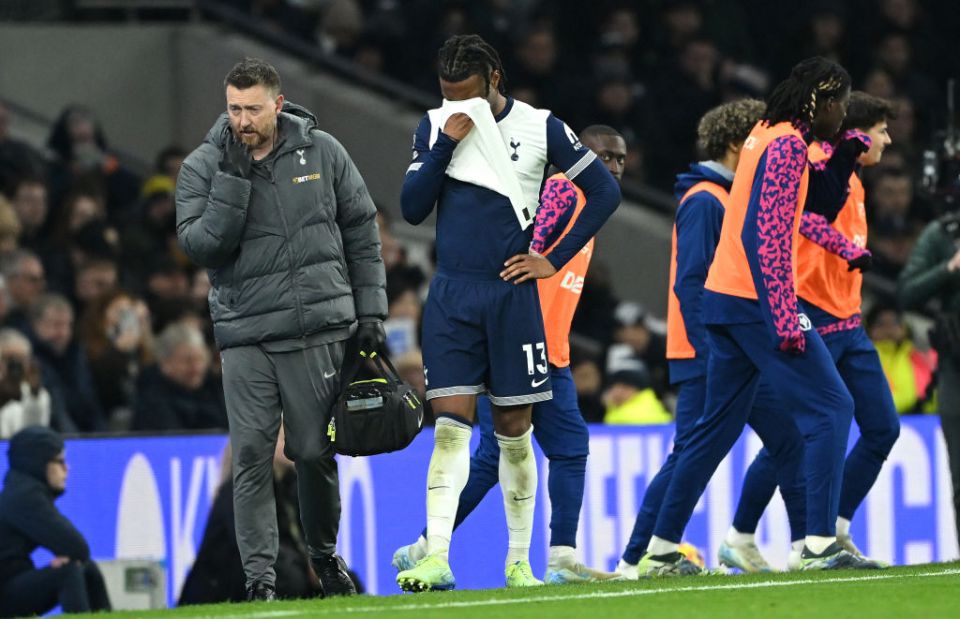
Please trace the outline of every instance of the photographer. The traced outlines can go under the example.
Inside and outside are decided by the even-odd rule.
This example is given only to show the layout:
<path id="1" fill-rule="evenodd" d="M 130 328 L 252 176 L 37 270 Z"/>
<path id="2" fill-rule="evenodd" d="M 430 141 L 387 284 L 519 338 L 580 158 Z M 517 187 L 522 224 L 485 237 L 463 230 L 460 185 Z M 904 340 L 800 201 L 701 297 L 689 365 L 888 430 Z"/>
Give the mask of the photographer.
<path id="1" fill-rule="evenodd" d="M 960 212 L 952 212 L 929 224 L 922 233 L 899 279 L 898 300 L 904 309 L 922 309 L 930 300 L 937 299 L 940 305 L 935 328 L 931 333 L 931 342 L 939 354 L 938 384 L 939 388 L 939 410 L 942 428 L 947 447 L 953 486 L 953 497 L 958 536 L 960 538 Z"/>
<path id="2" fill-rule="evenodd" d="M 40 369 L 32 356 L 32 350 L 29 340 L 19 332 L 13 329 L 1 329 L 0 334 L 0 438 L 8 438 L 23 428 L 30 426 L 49 426 L 51 413 L 50 396 L 41 384 Z"/>

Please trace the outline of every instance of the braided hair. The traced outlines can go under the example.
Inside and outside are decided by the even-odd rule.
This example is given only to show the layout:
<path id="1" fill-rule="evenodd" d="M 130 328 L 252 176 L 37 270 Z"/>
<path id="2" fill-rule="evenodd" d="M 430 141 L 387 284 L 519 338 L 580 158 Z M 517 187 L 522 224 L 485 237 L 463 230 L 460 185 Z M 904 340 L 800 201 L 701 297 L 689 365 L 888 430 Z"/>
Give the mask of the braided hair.
<path id="1" fill-rule="evenodd" d="M 485 81 L 487 93 L 490 88 L 490 73 L 494 70 L 498 71 L 500 75 L 498 90 L 501 94 L 505 94 L 506 76 L 499 56 L 496 50 L 479 36 L 472 35 L 455 35 L 446 40 L 438 52 L 439 76 L 442 80 L 449 82 L 460 82 L 474 75 L 481 75 Z"/>
<path id="2" fill-rule="evenodd" d="M 819 104 L 828 100 L 839 96 L 851 86 L 851 78 L 848 72 L 839 64 L 821 57 L 813 57 L 800 62 L 794 66 L 789 77 L 776 86 L 768 98 L 766 111 L 762 118 L 770 125 L 788 121 L 812 125 Z"/>

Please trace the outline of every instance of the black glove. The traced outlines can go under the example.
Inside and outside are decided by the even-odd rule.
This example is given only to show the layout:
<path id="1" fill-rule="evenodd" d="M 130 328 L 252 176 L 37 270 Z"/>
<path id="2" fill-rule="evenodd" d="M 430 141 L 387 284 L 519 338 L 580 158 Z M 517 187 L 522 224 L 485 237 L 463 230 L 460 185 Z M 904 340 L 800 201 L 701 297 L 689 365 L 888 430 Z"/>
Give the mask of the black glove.
<path id="1" fill-rule="evenodd" d="M 873 261 L 872 256 L 868 251 L 852 259 L 848 260 L 848 272 L 858 269 L 862 273 L 869 271 L 872 267 L 872 263 Z"/>
<path id="2" fill-rule="evenodd" d="M 228 127 L 226 131 L 227 134 L 219 163 L 219 169 L 226 174 L 242 178 L 247 178 L 250 173 L 253 162 L 253 160 L 246 146 L 235 138 L 233 131 Z"/>
<path id="3" fill-rule="evenodd" d="M 356 333 L 358 351 L 363 355 L 368 357 L 373 356 L 373 353 L 378 353 L 382 351 L 384 347 L 386 336 L 382 323 L 379 319 L 373 322 L 363 322 L 359 323 Z"/>
<path id="4" fill-rule="evenodd" d="M 872 143 L 871 139 L 865 132 L 855 129 L 844 132 L 840 138 L 840 140 L 836 147 L 837 151 L 852 159 L 856 158 L 871 147 Z"/>

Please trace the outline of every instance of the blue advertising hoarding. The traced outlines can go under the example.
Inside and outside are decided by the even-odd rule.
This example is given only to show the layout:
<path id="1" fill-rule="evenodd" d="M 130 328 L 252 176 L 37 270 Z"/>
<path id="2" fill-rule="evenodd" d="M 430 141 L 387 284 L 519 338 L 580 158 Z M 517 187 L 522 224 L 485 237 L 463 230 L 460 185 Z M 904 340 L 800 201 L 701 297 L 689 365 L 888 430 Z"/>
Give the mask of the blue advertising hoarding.
<path id="1" fill-rule="evenodd" d="M 221 481 L 221 456 L 227 440 L 222 436 L 147 437 L 68 440 L 70 475 L 67 493 L 57 502 L 60 508 L 88 538 L 95 559 L 150 558 L 163 561 L 168 573 L 169 600 L 174 601 L 195 557 L 209 509 Z M 950 560 L 958 556 L 945 447 L 936 417 L 905 417 L 901 436 L 875 486 L 854 520 L 852 532 L 861 548 L 871 556 L 897 564 Z M 390 560 L 395 547 L 414 541 L 425 521 L 425 475 L 432 447 L 432 433 L 427 429 L 403 452 L 366 458 L 343 458 L 340 464 L 342 507 L 340 551 L 373 594 L 398 593 Z M 591 426 L 591 448 L 577 550 L 586 564 L 612 570 L 627 540 L 646 484 L 659 468 L 670 447 L 673 429 L 670 425 L 639 427 Z M 452 539 L 451 563 L 460 588 L 502 587 L 507 539 L 500 492 L 495 488 Z M 700 548 L 710 566 L 732 518 L 744 471 L 759 447 L 759 440 L 748 431 L 719 468 L 698 505 L 685 539 Z M 777 496 L 758 528 L 758 545 L 774 566 L 784 567 L 789 546 L 789 530 L 783 504 Z M 538 453 L 541 474 L 531 558 L 536 574 L 545 570 L 549 515 L 546 460 Z M 36 560 L 43 565 L 50 556 L 37 552 Z M 0 474 L 6 473 L 6 457 L 0 459 Z"/>

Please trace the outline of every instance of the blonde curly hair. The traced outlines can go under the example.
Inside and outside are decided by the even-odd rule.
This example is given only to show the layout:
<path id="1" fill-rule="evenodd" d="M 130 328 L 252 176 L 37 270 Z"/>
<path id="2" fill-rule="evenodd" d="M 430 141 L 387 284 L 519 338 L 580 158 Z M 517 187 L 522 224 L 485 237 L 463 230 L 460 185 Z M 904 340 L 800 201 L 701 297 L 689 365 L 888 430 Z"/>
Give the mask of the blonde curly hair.
<path id="1" fill-rule="evenodd" d="M 730 144 L 741 144 L 748 136 L 765 111 L 765 102 L 755 99 L 740 99 L 716 107 L 708 111 L 699 122 L 697 130 L 698 146 L 702 152 L 708 159 L 715 160 L 721 159 L 727 151 Z"/>

